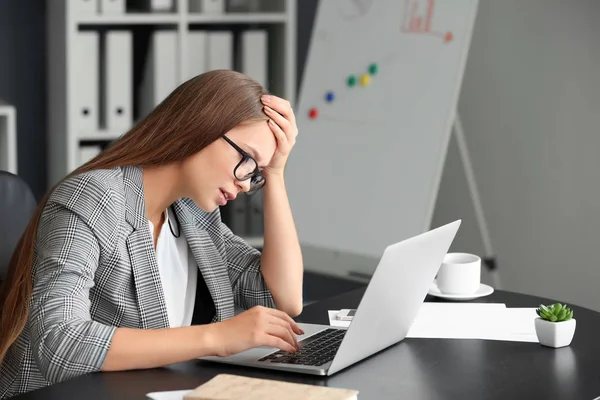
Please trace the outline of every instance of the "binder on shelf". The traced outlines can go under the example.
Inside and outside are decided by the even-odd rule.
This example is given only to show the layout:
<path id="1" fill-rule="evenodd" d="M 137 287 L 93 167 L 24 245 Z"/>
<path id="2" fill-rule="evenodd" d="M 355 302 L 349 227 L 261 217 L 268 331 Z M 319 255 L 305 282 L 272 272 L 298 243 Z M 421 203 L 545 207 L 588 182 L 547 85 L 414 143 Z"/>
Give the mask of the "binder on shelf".
<path id="1" fill-rule="evenodd" d="M 104 0 L 65 0 L 69 2 L 69 7 L 72 11 L 75 16 L 82 15 L 98 14 L 99 10 L 99 2 Z"/>
<path id="2" fill-rule="evenodd" d="M 140 13 L 154 13 L 171 12 L 176 11 L 176 7 L 173 5 L 178 1 L 176 0 L 125 0 L 127 12 Z"/>
<path id="3" fill-rule="evenodd" d="M 207 39 L 208 35 L 207 31 L 195 30 L 189 32 L 188 37 L 188 79 L 192 78 L 207 71 Z"/>
<path id="4" fill-rule="evenodd" d="M 233 69 L 233 33 L 230 31 L 207 31 L 206 70 L 225 69 Z M 229 202 L 226 211 L 230 228 L 236 235 L 247 235 L 248 231 L 247 220 L 248 211 L 247 196 L 240 195 L 234 200 Z"/>
<path id="5" fill-rule="evenodd" d="M 72 72 L 73 76 L 73 113 L 74 129 L 77 135 L 82 136 L 94 134 L 98 131 L 99 127 L 99 33 L 94 31 L 78 31 L 74 36 L 75 49 L 74 58 L 75 67 Z"/>
<path id="6" fill-rule="evenodd" d="M 104 65 L 105 100 L 104 110 L 106 118 L 106 131 L 113 135 L 120 135 L 130 128 L 133 122 L 133 40 L 131 31 L 108 31 L 106 34 Z"/>
<path id="7" fill-rule="evenodd" d="M 178 84 L 178 75 L 177 33 L 174 31 L 156 31 L 151 34 L 151 40 L 145 62 L 142 81 L 140 87 L 140 94 L 139 98 L 140 110 L 140 117 L 144 117 L 176 88 Z"/>
<path id="8" fill-rule="evenodd" d="M 17 143 L 16 120 L 16 111 L 15 107 L 0 99 L 0 170 L 2 170 L 17 174 Z"/>
<path id="9" fill-rule="evenodd" d="M 226 0 L 226 12 L 233 13 L 237 13 L 241 12 L 243 13 L 254 12 L 258 12 L 262 11 L 262 0 Z"/>
<path id="10" fill-rule="evenodd" d="M 126 6 L 125 4 L 126 0 L 100 0 L 100 13 L 105 14 L 113 15 L 124 14 L 126 11 Z M 90 1 L 86 0 L 84 1 Z"/>
<path id="11" fill-rule="evenodd" d="M 208 32 L 207 43 L 207 70 L 224 69 L 233 69 L 233 33 L 230 31 L 213 31 Z"/>
<path id="12" fill-rule="evenodd" d="M 264 196 L 263 198 L 264 192 L 259 190 L 258 192 L 249 196 L 244 196 L 248 198 L 247 217 L 247 222 L 248 226 L 247 231 L 247 235 L 254 237 L 260 237 L 264 235 Z"/>
<path id="13" fill-rule="evenodd" d="M 238 50 L 238 59 L 240 63 L 240 70 L 244 73 L 256 80 L 264 87 L 268 89 L 268 38 L 266 30 L 246 30 L 241 32 Z"/>
<path id="14" fill-rule="evenodd" d="M 264 30 L 246 30 L 241 32 L 240 37 L 236 51 L 237 55 L 236 59 L 237 61 L 236 69 L 244 73 L 257 81 L 264 87 L 268 89 L 268 59 L 267 32 Z M 263 193 L 260 191 L 250 197 L 242 196 L 246 202 L 245 209 L 245 235 L 256 237 L 263 236 L 264 230 Z"/>
<path id="15" fill-rule="evenodd" d="M 149 7 L 150 11 L 155 12 L 166 12 L 175 11 L 175 6 L 174 8 L 173 0 L 148 0 L 150 4 L 149 3 Z"/>
<path id="16" fill-rule="evenodd" d="M 102 149 L 100 145 L 81 145 L 78 149 L 77 162 L 79 167 L 81 166 L 101 153 Z"/>
<path id="17" fill-rule="evenodd" d="M 225 0 L 189 0 L 189 11 L 194 13 L 215 14 L 221 14 L 225 12 Z"/>

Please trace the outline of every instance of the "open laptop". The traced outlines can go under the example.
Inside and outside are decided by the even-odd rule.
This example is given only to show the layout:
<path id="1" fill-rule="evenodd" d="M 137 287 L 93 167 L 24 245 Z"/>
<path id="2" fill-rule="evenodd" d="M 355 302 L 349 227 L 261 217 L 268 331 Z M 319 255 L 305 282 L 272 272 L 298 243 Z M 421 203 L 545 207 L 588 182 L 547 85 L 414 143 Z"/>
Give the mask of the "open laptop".
<path id="1" fill-rule="evenodd" d="M 289 353 L 273 347 L 259 347 L 226 357 L 207 356 L 198 359 L 238 365 L 319 375 L 331 375 L 361 360 L 403 340 L 406 336 L 461 224 L 461 219 L 451 223 L 389 246 L 384 251 L 357 309 L 354 317 L 348 328 L 336 327 L 325 325 L 303 323 L 299 324 L 305 334 L 297 336 L 301 349 L 295 353 Z"/>

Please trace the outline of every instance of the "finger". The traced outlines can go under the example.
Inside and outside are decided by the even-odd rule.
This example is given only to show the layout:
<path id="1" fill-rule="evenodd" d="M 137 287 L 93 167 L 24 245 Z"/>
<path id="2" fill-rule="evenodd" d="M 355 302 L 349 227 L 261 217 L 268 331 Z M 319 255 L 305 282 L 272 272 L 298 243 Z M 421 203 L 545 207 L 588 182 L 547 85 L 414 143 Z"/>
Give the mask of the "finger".
<path id="1" fill-rule="evenodd" d="M 290 134 L 295 134 L 295 132 L 291 132 L 290 128 L 291 126 L 290 122 L 282 115 L 271 108 L 272 107 L 265 106 L 264 109 L 265 113 L 285 132 L 287 132 Z"/>
<path id="2" fill-rule="evenodd" d="M 275 309 L 271 308 L 268 308 L 267 311 L 270 314 L 278 317 L 288 322 L 294 332 L 298 334 L 304 334 L 304 332 L 294 320 L 286 313 L 280 310 Z"/>
<path id="3" fill-rule="evenodd" d="M 268 322 L 282 327 L 288 331 L 290 337 L 293 341 L 295 346 L 298 347 L 298 342 L 295 334 L 291 327 L 290 323 L 280 318 L 270 315 L 271 319 Z"/>
<path id="4" fill-rule="evenodd" d="M 287 342 L 294 346 L 295 350 L 299 349 L 299 345 L 296 336 L 289 325 L 289 324 L 286 325 L 281 325 L 277 323 L 273 323 L 272 325 L 278 327 L 275 329 L 281 330 L 282 328 L 285 333 L 284 332 L 284 336 L 279 336 Z M 281 320 L 279 321 L 281 321 L 285 324 L 286 323 Z"/>
<path id="5" fill-rule="evenodd" d="M 295 116 L 292 109 L 291 104 L 289 101 L 273 95 L 266 95 L 261 98 L 262 102 L 281 114 L 287 119 L 295 126 Z"/>
<path id="6" fill-rule="evenodd" d="M 279 325 L 275 324 L 269 324 L 266 330 L 266 333 L 274 337 L 280 338 L 282 340 L 286 343 L 288 350 L 287 351 L 295 352 L 298 349 L 296 341 L 292 337 L 289 330 Z"/>
<path id="7" fill-rule="evenodd" d="M 275 347 L 287 352 L 292 353 L 294 353 L 298 350 L 292 346 L 284 340 L 278 337 L 266 334 L 265 337 L 264 344 L 262 345 L 273 347 Z"/>
<path id="8" fill-rule="evenodd" d="M 287 137 L 285 133 L 283 131 L 274 121 L 270 119 L 268 123 L 278 142 L 278 147 L 279 145 L 283 145 L 285 146 L 287 142 L 288 142 L 294 139 L 292 139 Z"/>

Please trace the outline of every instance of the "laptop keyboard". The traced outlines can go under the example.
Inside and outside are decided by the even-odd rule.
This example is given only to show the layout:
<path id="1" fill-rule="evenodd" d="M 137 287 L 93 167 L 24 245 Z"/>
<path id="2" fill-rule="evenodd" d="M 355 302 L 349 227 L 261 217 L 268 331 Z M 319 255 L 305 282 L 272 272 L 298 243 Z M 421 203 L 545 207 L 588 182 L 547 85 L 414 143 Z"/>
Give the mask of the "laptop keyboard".
<path id="1" fill-rule="evenodd" d="M 299 342 L 300 349 L 294 353 L 291 353 L 281 350 L 259 359 L 259 361 L 266 361 L 271 363 L 294 364 L 298 365 L 319 366 L 332 361 L 339 347 L 347 330 L 328 328 Z"/>

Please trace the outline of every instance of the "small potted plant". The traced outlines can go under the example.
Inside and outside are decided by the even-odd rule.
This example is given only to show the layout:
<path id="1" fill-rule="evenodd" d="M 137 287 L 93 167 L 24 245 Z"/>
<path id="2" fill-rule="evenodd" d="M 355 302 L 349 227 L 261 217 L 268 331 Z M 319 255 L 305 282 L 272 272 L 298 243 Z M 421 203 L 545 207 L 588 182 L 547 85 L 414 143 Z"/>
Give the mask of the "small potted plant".
<path id="1" fill-rule="evenodd" d="M 568 306 L 556 303 L 549 306 L 541 305 L 535 310 L 539 317 L 535 319 L 535 328 L 537 336 L 541 345 L 556 348 L 567 346 L 571 343 L 576 327 L 576 321 L 573 317 L 573 312 Z"/>

